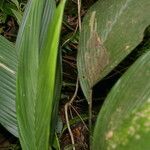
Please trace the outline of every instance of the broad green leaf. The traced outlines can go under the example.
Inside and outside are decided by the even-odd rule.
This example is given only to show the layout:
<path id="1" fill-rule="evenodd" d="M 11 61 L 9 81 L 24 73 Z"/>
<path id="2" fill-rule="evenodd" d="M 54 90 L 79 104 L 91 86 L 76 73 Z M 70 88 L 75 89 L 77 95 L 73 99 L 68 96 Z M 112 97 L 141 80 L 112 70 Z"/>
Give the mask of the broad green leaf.
<path id="1" fill-rule="evenodd" d="M 19 56 L 19 52 L 18 51 L 16 54 L 15 46 L 2 37 L 0 37 L 1 41 L 0 46 L 0 54 L 1 58 L 0 59 L 0 63 L 7 62 L 7 65 L 13 67 L 13 69 L 15 73 L 14 75 L 5 76 L 6 73 L 7 75 L 6 70 L 4 70 L 8 68 L 2 69 L 3 66 L 1 65 L 0 75 L 2 82 L 7 81 L 9 81 L 7 84 L 8 86 L 9 88 L 5 89 L 7 88 L 2 84 L 1 85 L 0 96 L 1 94 L 0 103 L 0 108 L 2 113 L 1 114 L 0 119 L 0 123 L 6 128 L 14 135 L 18 137 L 17 123 L 16 116 L 16 110 L 15 106 L 16 96 L 15 92 L 16 90 L 16 73 L 18 61 L 17 58 L 17 53 L 18 53 Z M 40 45 L 42 46 L 44 41 L 46 37 L 46 31 L 50 23 L 54 12 L 55 6 L 54 6 L 55 4 L 50 1 L 46 1 L 46 6 L 44 10 L 44 14 L 42 18 L 42 23 L 40 39 Z M 13 91 L 13 93 L 14 95 L 10 97 L 7 93 L 11 91 Z M 58 101 L 59 95 L 58 97 L 60 89 L 58 89 L 58 94 L 56 91 L 57 98 L 56 96 L 56 101 Z M 3 108 L 3 106 L 8 106 L 8 108 Z M 15 61 L 15 65 L 11 62 Z M 60 70 L 60 66 L 57 70 L 58 70 L 60 74 L 59 68 Z M 57 80 L 62 80 L 59 78 L 57 78 Z M 13 84 L 11 85 L 13 86 L 9 86 L 11 84 L 8 84 L 9 83 Z M 57 73 L 58 75 L 56 76 L 61 76 Z M 55 81 L 58 83 L 59 83 L 59 81 Z M 9 60 L 11 57 L 11 61 Z M 7 51 L 6 52 L 6 53 L 3 52 Z M 9 80 L 7 79 L 8 77 L 9 79 Z M 4 58 L 3 56 L 4 54 Z M 5 57 L 5 61 L 4 59 Z M 12 121 L 13 119 L 13 123 Z"/>
<path id="2" fill-rule="evenodd" d="M 44 10 L 47 6 L 48 1 L 50 4 L 55 2 L 52 0 L 47 0 L 43 1 L 37 0 L 29 1 L 21 27 L 18 35 L 17 42 L 17 49 L 20 54 L 19 57 L 19 63 L 17 79 L 17 116 L 19 127 L 20 138 L 21 144 L 23 149 L 30 149 L 35 150 L 39 149 L 47 150 L 49 145 L 49 134 L 53 133 L 52 126 L 52 118 L 54 110 L 53 108 L 56 104 L 54 100 L 56 100 L 55 95 L 57 87 L 56 82 L 57 58 L 59 38 L 65 1 L 65 0 L 61 1 L 58 7 L 55 11 L 52 22 L 50 22 L 46 28 L 42 30 L 41 26 L 45 23 L 47 18 L 43 21 L 42 17 L 45 13 L 47 17 L 49 17 Z M 42 42 L 43 37 L 41 36 L 46 36 Z"/>
<path id="3" fill-rule="evenodd" d="M 85 17 L 82 24 L 82 30 L 80 34 L 79 50 L 78 55 L 78 62 L 77 60 L 78 67 L 79 77 L 82 89 L 89 103 L 91 98 L 92 92 L 92 88 L 96 83 L 110 72 L 122 60 L 142 41 L 145 28 L 150 24 L 150 12 L 149 14 L 150 6 L 150 1 L 148 0 L 100 0 L 94 4 Z"/>
<path id="4" fill-rule="evenodd" d="M 7 40 L 4 37 L 0 36 L 0 123 L 9 131 L 13 134 L 18 137 L 17 126 L 16 127 L 17 122 L 16 117 L 16 108 L 15 104 L 16 94 L 16 75 L 17 61 L 17 57 L 15 49 L 15 46 Z"/>
<path id="5" fill-rule="evenodd" d="M 112 149 L 119 150 L 148 150 L 150 147 L 150 89 L 150 50 L 139 58 L 129 69 L 118 81 L 113 88 L 109 94 L 98 116 L 94 133 L 93 142 L 93 150 L 114 150 Z"/>

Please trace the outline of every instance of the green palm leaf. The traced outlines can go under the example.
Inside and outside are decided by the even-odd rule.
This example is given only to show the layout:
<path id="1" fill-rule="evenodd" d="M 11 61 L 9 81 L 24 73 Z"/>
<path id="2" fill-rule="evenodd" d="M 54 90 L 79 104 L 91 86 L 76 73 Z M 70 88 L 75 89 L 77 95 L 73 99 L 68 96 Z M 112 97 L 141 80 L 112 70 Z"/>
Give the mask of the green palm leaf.
<path id="1" fill-rule="evenodd" d="M 0 36 L 0 123 L 9 131 L 13 134 L 18 137 L 17 127 L 16 112 L 16 106 L 15 102 L 16 98 L 16 70 L 18 62 L 17 56 L 16 53 L 15 46 L 7 40 L 4 37 Z"/>
<path id="2" fill-rule="evenodd" d="M 0 91 L 1 95 L 0 100 L 0 109 L 1 113 L 0 118 L 0 123 L 13 134 L 13 135 L 18 137 L 18 133 L 17 126 L 18 128 L 16 117 L 16 109 L 15 105 L 16 97 L 16 73 L 18 63 L 18 59 L 17 55 L 19 55 L 19 51 L 16 51 L 15 45 L 14 45 L 4 38 L 5 37 L 0 36 L 0 61 L 1 64 L 0 69 L 0 83 L 1 81 L 0 87 Z M 40 39 L 41 43 L 40 46 L 42 47 L 46 37 L 47 31 L 48 26 L 52 20 L 52 17 L 54 13 L 55 8 L 55 4 L 54 1 L 49 0 L 45 2 L 45 7 L 44 12 L 42 18 L 42 22 Z M 59 95 L 59 93 L 56 93 L 56 95 Z M 10 72 L 15 72 L 15 73 L 10 74 L 12 73 Z M 7 89 L 6 87 L 7 84 Z M 6 75 L 7 73 L 7 77 Z"/>
<path id="3" fill-rule="evenodd" d="M 53 133 L 52 124 L 52 119 L 53 107 L 55 104 L 55 93 L 57 88 L 56 81 L 57 59 L 59 38 L 60 32 L 65 1 L 61 1 L 52 18 L 53 20 L 48 25 L 47 29 L 45 29 L 45 32 L 42 32 L 41 27 L 43 22 L 42 17 L 44 14 L 44 10 L 47 1 L 33 0 L 28 2 L 28 7 L 25 13 L 24 20 L 21 26 L 19 34 L 17 40 L 17 50 L 20 51 L 19 60 L 19 64 L 17 78 L 17 116 L 19 127 L 20 138 L 21 144 L 23 149 L 39 149 L 48 150 L 49 140 L 49 133 Z M 45 36 L 43 42 L 41 42 L 43 38 L 42 34 Z"/>

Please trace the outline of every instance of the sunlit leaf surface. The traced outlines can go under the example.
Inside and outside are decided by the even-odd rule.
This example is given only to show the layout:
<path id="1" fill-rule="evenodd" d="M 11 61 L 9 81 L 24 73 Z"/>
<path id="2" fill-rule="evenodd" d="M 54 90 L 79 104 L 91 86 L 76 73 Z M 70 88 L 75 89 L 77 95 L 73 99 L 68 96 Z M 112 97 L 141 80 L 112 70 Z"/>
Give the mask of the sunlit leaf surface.
<path id="1" fill-rule="evenodd" d="M 56 106 L 55 99 L 56 101 L 55 93 L 56 95 L 56 90 L 60 90 L 60 86 L 57 82 L 61 80 L 56 79 L 57 75 L 57 60 L 59 37 L 60 33 L 65 0 L 61 1 L 56 10 L 55 7 L 55 0 L 46 0 L 42 1 L 38 0 L 31 0 L 28 4 L 19 33 L 17 40 L 17 49 L 19 53 L 19 64 L 17 78 L 17 116 L 19 127 L 20 138 L 21 144 L 23 149 L 41 150 L 47 150 L 49 145 L 49 136 L 54 132 L 52 128 L 52 121 L 54 109 Z M 49 8 L 48 11 L 46 11 L 47 7 Z M 42 26 L 46 26 L 43 28 Z M 57 92 L 60 93 L 60 91 Z"/>
<path id="2" fill-rule="evenodd" d="M 114 150 L 112 149 L 119 150 L 148 150 L 150 147 L 150 89 L 150 50 L 139 58 L 129 69 L 118 81 L 113 88 L 109 94 L 98 116 L 94 133 L 93 142 L 93 150 Z"/>

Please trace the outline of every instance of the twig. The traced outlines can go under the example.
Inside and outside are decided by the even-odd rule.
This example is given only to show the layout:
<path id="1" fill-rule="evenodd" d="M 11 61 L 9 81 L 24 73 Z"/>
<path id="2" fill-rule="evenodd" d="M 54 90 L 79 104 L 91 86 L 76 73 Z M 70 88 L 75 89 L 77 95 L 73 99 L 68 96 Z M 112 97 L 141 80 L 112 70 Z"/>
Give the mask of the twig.
<path id="1" fill-rule="evenodd" d="M 67 126 L 71 139 L 72 144 L 73 146 L 73 150 L 75 150 L 75 148 L 74 143 L 75 145 L 73 134 L 71 130 L 68 116 L 68 111 L 69 103 L 66 103 L 65 108 L 65 115 Z"/>
<path id="2" fill-rule="evenodd" d="M 76 109 L 71 105 L 72 108 L 77 115 L 80 119 L 84 125 L 88 132 L 89 130 L 86 124 Z"/>
<path id="3" fill-rule="evenodd" d="M 78 78 L 77 80 L 75 92 L 73 96 L 69 102 L 65 104 L 65 115 L 67 127 L 70 135 L 72 144 L 73 146 L 73 150 L 75 150 L 75 144 L 73 134 L 71 130 L 69 121 L 68 112 L 68 107 L 71 106 L 71 105 L 76 97 L 77 96 L 78 88 L 79 84 L 78 86 Z"/>
<path id="4" fill-rule="evenodd" d="M 63 62 L 64 62 L 70 65 L 71 67 L 76 68 L 76 65 L 75 64 L 68 61 L 64 59 L 63 58 Z"/>
<path id="5" fill-rule="evenodd" d="M 71 41 L 71 40 L 75 35 L 77 31 L 78 27 L 78 24 L 77 24 L 74 31 L 71 36 L 70 38 L 65 41 L 64 42 L 62 45 L 62 47 L 70 41 Z"/>
<path id="6" fill-rule="evenodd" d="M 81 33 L 81 0 L 78 0 L 78 18 L 79 30 Z"/>

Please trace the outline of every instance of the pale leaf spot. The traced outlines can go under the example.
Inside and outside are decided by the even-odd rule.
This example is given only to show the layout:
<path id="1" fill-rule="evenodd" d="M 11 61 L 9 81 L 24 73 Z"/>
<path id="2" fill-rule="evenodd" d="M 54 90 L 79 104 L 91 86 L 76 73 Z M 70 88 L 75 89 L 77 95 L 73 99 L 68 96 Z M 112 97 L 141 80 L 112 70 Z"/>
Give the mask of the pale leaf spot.
<path id="1" fill-rule="evenodd" d="M 131 47 L 129 45 L 126 45 L 125 50 L 127 50 Z"/>
<path id="2" fill-rule="evenodd" d="M 106 140 L 108 140 L 112 138 L 114 134 L 112 130 L 108 131 L 108 133 L 106 135 Z"/>

